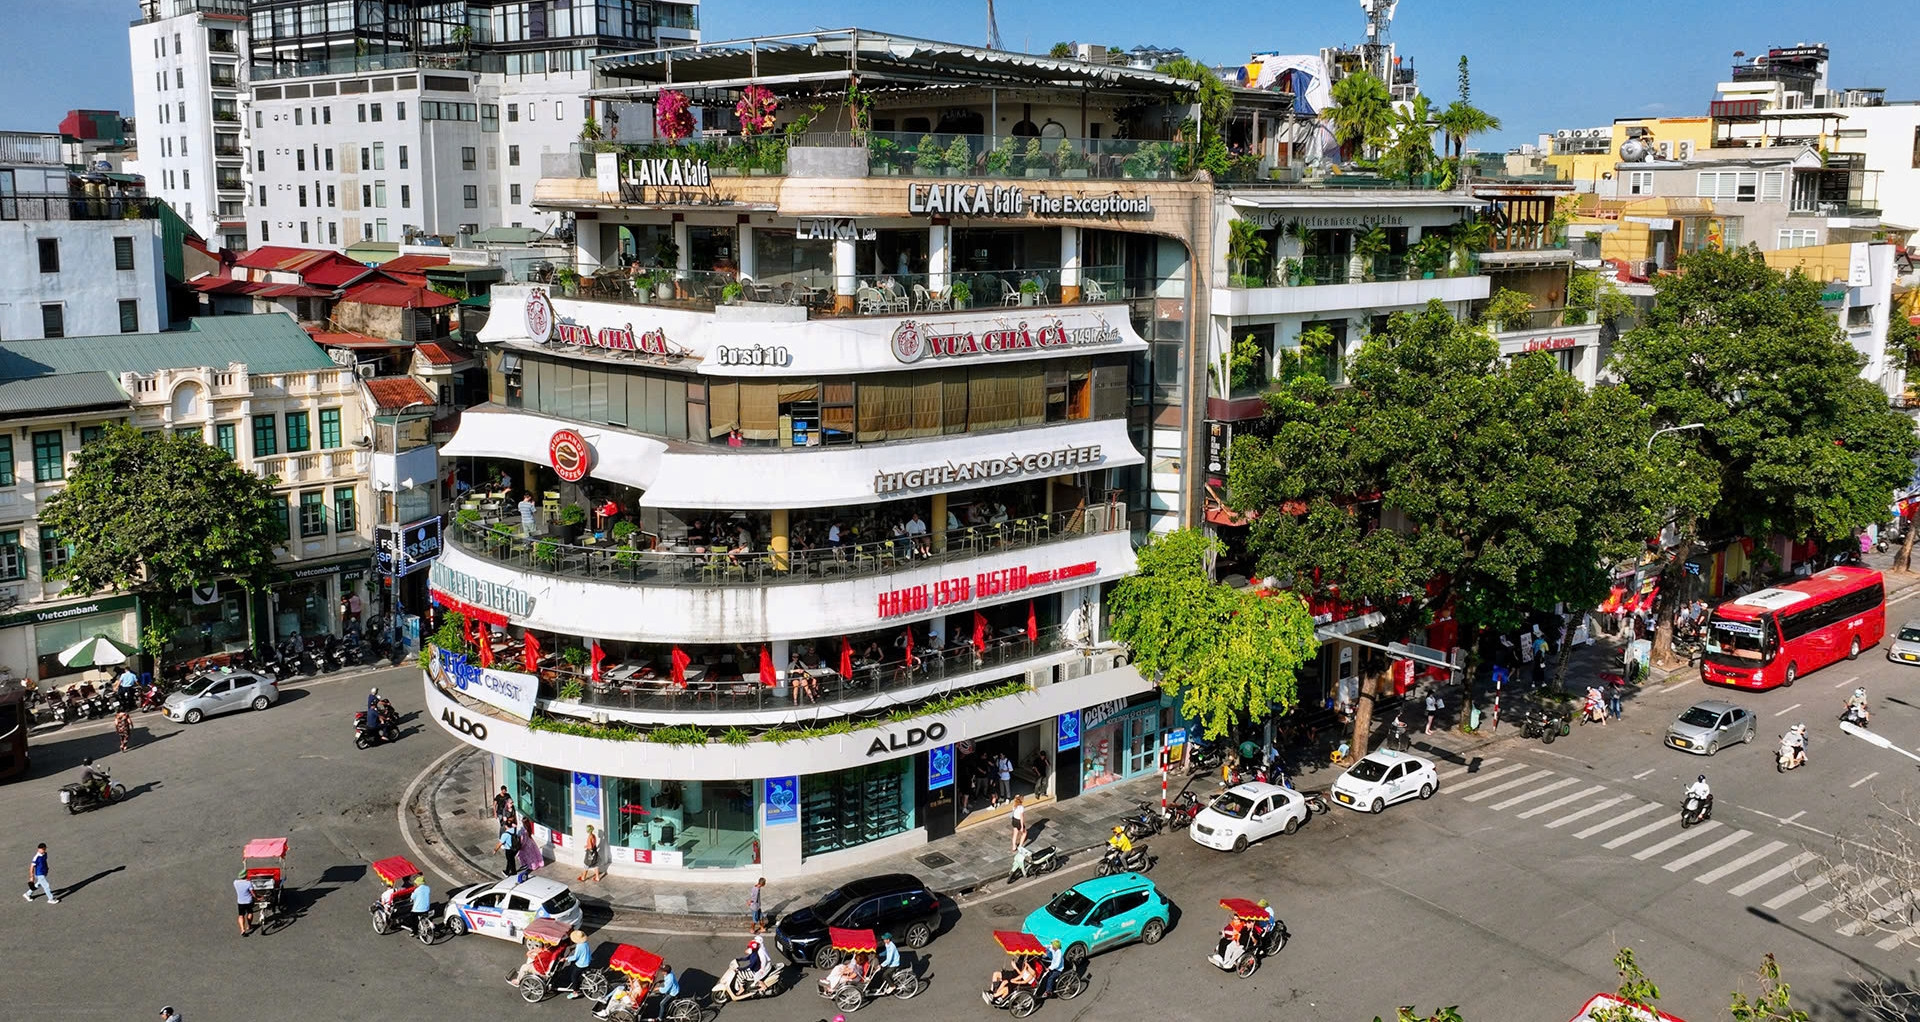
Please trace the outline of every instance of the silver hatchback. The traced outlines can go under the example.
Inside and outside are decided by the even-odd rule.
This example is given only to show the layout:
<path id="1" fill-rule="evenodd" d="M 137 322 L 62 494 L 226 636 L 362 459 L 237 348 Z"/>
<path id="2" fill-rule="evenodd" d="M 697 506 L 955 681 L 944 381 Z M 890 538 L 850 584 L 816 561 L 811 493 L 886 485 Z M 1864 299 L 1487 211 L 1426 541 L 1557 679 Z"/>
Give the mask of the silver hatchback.
<path id="1" fill-rule="evenodd" d="M 1745 708 L 1721 700 L 1706 700 L 1694 704 L 1680 714 L 1674 723 L 1669 726 L 1665 738 L 1666 745 L 1697 755 L 1714 755 L 1722 746 L 1753 741 L 1757 733 L 1757 722 L 1753 714 Z"/>
<path id="2" fill-rule="evenodd" d="M 1888 648 L 1887 659 L 1891 662 L 1920 665 L 1920 619 L 1913 619 L 1902 624 Z"/>
<path id="3" fill-rule="evenodd" d="M 181 688 L 168 696 L 164 704 L 164 712 L 168 719 L 195 725 L 206 717 L 250 708 L 262 711 L 280 699 L 276 679 L 241 670 L 223 670 L 191 675 Z"/>

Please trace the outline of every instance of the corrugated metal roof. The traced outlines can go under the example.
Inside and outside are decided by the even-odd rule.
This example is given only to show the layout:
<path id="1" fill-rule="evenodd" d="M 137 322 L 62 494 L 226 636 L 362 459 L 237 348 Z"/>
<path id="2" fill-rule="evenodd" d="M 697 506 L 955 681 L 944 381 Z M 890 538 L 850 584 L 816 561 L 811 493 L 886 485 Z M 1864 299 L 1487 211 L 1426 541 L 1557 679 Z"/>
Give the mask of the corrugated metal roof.
<path id="1" fill-rule="evenodd" d="M 122 406 L 129 405 L 129 398 L 119 387 L 114 377 L 101 371 L 50 375 L 32 379 L 0 381 L 0 416 L 28 413 L 38 414 L 70 409 Z"/>
<path id="2" fill-rule="evenodd" d="M 222 367 L 234 362 L 245 363 L 252 373 L 278 373 L 339 368 L 288 315 L 276 313 L 259 315 L 192 318 L 185 330 L 0 342 L 0 381 L 36 379 L 56 374 L 102 372 L 116 376 L 122 372 L 150 372 L 168 368 Z"/>

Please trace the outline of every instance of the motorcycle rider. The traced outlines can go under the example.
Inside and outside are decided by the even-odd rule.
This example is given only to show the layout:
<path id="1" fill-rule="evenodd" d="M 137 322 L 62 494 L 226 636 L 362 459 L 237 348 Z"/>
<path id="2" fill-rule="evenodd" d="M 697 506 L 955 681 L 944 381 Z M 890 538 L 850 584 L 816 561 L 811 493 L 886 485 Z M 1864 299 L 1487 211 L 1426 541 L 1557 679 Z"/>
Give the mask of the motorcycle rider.
<path id="1" fill-rule="evenodd" d="M 1856 714 L 1862 726 L 1870 723 L 1870 715 L 1864 687 L 1857 687 L 1849 696 L 1843 710 L 1843 719 L 1848 716 Z"/>
<path id="2" fill-rule="evenodd" d="M 1783 738 L 1783 742 L 1789 750 L 1791 755 L 1791 766 L 1796 767 L 1804 765 L 1806 761 L 1807 745 L 1807 733 L 1805 723 L 1793 725 Z"/>
<path id="3" fill-rule="evenodd" d="M 92 757 L 83 758 L 79 779 L 85 791 L 96 799 L 102 798 L 109 774 L 106 768 L 95 765 Z"/>
<path id="4" fill-rule="evenodd" d="M 1685 790 L 1686 797 L 1700 799 L 1703 817 L 1711 813 L 1713 798 L 1710 787 L 1703 772 L 1697 777 L 1696 781 Z"/>
<path id="5" fill-rule="evenodd" d="M 1107 857 L 1112 860 L 1117 867 L 1123 867 L 1127 857 L 1133 850 L 1133 845 L 1130 838 L 1126 834 L 1123 827 L 1117 825 L 1112 828 L 1111 835 L 1107 842 L 1108 848 Z"/>
<path id="6" fill-rule="evenodd" d="M 746 976 L 751 986 L 750 991 L 743 991 L 742 997 L 749 993 L 767 993 L 771 981 L 774 975 L 774 967 L 760 937 L 756 935 L 750 938 L 745 955 L 736 960 L 736 971 Z"/>
<path id="7" fill-rule="evenodd" d="M 370 722 L 378 721 L 379 703 L 381 702 L 378 687 L 372 687 L 366 701 L 366 711 Z"/>
<path id="8" fill-rule="evenodd" d="M 398 737 L 398 717 L 397 712 L 385 697 L 379 697 L 377 703 L 374 717 L 370 718 L 388 741 L 392 741 Z"/>

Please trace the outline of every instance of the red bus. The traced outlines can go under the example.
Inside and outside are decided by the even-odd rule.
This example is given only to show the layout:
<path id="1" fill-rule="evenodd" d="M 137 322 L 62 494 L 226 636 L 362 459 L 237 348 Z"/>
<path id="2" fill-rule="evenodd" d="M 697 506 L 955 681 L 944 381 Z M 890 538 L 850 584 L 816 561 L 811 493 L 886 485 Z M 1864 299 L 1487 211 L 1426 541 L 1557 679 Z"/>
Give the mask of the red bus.
<path id="1" fill-rule="evenodd" d="M 1721 605 L 1712 614 L 1701 671 L 1704 682 L 1754 689 L 1791 686 L 1799 676 L 1841 659 L 1852 659 L 1881 640 L 1885 630 L 1885 590 L 1881 572 L 1860 567 L 1835 567 L 1789 585 L 1761 590 Z"/>

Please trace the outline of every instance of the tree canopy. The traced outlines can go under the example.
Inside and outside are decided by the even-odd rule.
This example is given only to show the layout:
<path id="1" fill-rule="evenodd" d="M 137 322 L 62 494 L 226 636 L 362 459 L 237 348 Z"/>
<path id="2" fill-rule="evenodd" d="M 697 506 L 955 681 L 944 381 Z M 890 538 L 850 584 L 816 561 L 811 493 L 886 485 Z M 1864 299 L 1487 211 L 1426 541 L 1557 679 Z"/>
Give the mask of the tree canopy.
<path id="1" fill-rule="evenodd" d="M 1332 85 L 1331 95 L 1334 105 L 1327 113 L 1333 126 L 1336 140 L 1346 154 L 1357 157 L 1367 155 L 1387 140 L 1397 120 L 1388 88 L 1378 77 L 1365 70 L 1358 70 L 1345 76 Z"/>
<path id="2" fill-rule="evenodd" d="M 1437 156 L 1432 143 L 1432 134 L 1435 128 L 1428 99 L 1421 94 L 1413 102 L 1396 110 L 1392 136 L 1382 160 L 1389 177 L 1405 177 L 1411 187 L 1415 178 L 1433 169 L 1437 162 Z"/>
<path id="3" fill-rule="evenodd" d="M 1502 126 L 1498 118 L 1472 105 L 1469 59 L 1463 54 L 1458 60 L 1458 99 L 1452 102 L 1435 119 L 1437 126 L 1444 132 L 1453 158 L 1457 160 L 1462 156 L 1465 142 L 1473 135 L 1499 130 Z"/>
<path id="4" fill-rule="evenodd" d="M 269 580 L 275 573 L 273 547 L 284 539 L 285 501 L 273 494 L 271 480 L 261 480 L 195 434 L 151 434 L 123 425 L 107 425 L 101 437 L 78 450 L 64 488 L 47 502 L 38 517 L 73 549 L 65 569 L 69 589 L 81 593 L 107 589 L 176 592 L 200 583 L 231 577 L 254 586 Z"/>
<path id="5" fill-rule="evenodd" d="M 1311 616 L 1302 601 L 1290 594 L 1263 595 L 1214 584 L 1207 571 L 1207 557 L 1218 545 L 1195 531 L 1184 530 L 1159 537 L 1138 552 L 1139 572 L 1121 581 L 1107 597 L 1115 638 L 1130 645 L 1136 665 L 1144 676 L 1160 678 L 1163 689 L 1181 698 L 1184 715 L 1197 722 L 1206 738 L 1220 738 L 1235 722 L 1262 719 L 1297 703 L 1296 671 L 1316 655 L 1318 648 Z"/>

